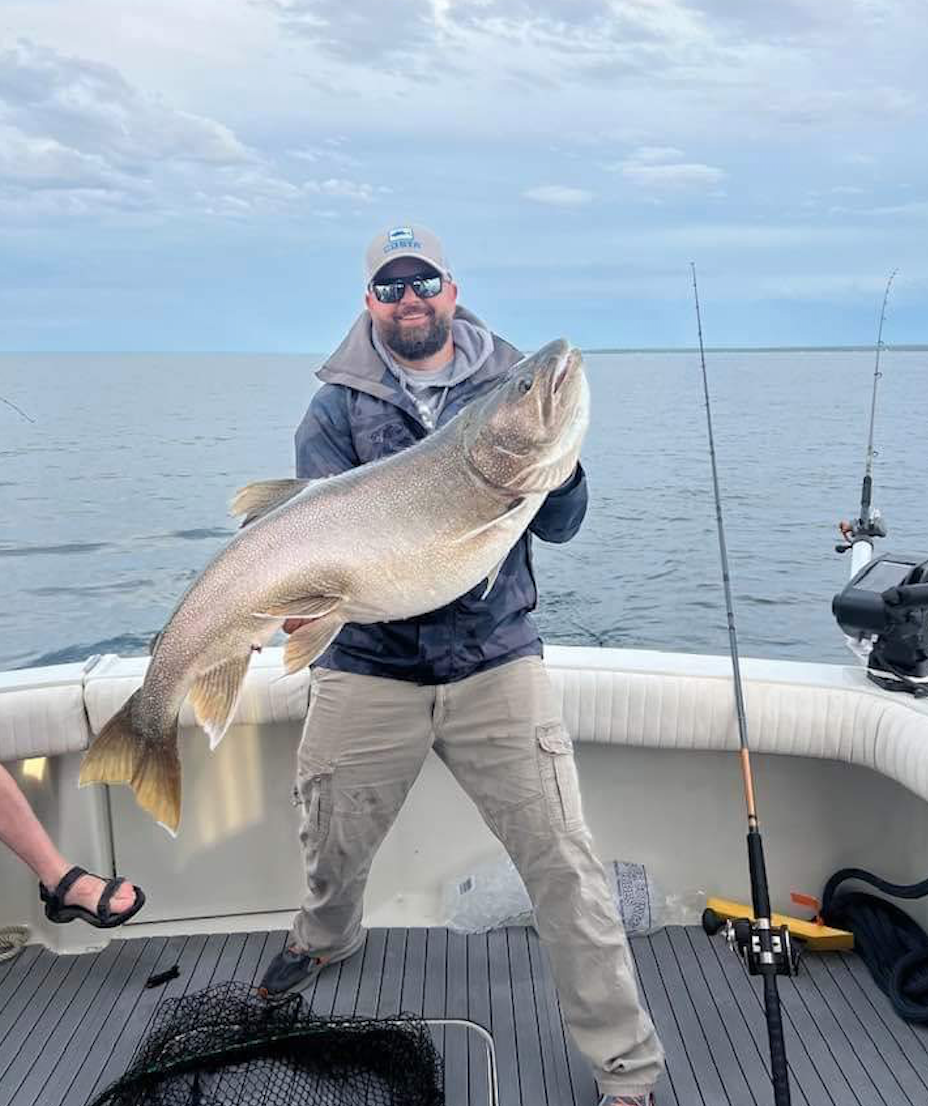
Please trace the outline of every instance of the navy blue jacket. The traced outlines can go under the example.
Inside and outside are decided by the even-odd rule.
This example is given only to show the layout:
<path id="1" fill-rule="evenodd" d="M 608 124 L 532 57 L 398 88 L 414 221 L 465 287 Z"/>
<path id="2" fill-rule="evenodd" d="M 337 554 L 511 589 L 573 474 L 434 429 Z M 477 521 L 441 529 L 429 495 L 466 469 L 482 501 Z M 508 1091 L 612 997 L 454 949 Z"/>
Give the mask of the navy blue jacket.
<path id="1" fill-rule="evenodd" d="M 522 656 L 543 654 L 541 638 L 530 614 L 537 604 L 537 590 L 532 566 L 531 535 L 550 542 L 566 542 L 577 533 L 587 509 L 587 482 L 580 464 L 571 479 L 548 496 L 530 525 L 509 554 L 489 595 L 484 599 L 485 581 L 447 606 L 411 619 L 366 625 L 348 623 L 316 663 L 324 667 L 427 684 L 449 683 Z M 324 382 L 313 398 L 296 434 L 296 475 L 308 479 L 332 475 L 400 451 L 428 434 L 411 400 L 371 344 L 371 317 L 365 310 L 354 325 L 343 343 L 315 374 Z M 473 399 L 489 390 L 522 354 L 495 334 L 492 356 L 478 371 L 450 389 L 437 425 L 446 423 Z M 455 315 L 479 326 L 485 325 L 460 306 Z"/>

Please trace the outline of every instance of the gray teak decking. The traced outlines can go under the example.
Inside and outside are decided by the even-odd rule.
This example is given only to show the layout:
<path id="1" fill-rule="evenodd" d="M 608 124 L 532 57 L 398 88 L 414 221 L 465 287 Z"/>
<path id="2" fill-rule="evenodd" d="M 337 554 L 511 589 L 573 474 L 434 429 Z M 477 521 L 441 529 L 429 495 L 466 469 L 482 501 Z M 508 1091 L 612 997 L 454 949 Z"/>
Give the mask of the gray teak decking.
<path id="1" fill-rule="evenodd" d="M 124 1071 L 159 1002 L 230 979 L 253 982 L 284 941 L 284 932 L 249 934 L 118 940 L 98 954 L 59 958 L 33 945 L 0 969 L 0 1106 L 81 1106 Z M 480 1023 L 492 1032 L 498 1060 L 502 1106 L 595 1106 L 597 1096 L 587 1065 L 565 1037 L 550 973 L 534 931 L 514 928 L 468 938 L 442 929 L 373 929 L 361 954 L 322 973 L 306 996 L 316 1013 L 390 1016 L 404 1010 L 430 1017 L 461 1017 Z M 633 942 L 641 986 L 667 1050 L 667 1073 L 660 1087 L 659 1106 L 767 1106 L 771 1103 L 765 1022 L 758 988 L 719 937 L 710 941 L 700 929 L 675 927 Z M 856 956 L 806 956 L 798 980 L 780 982 L 794 1106 L 921 1106 L 928 1101 L 928 1031 L 900 1022 Z M 447 1106 L 482 1106 L 487 1102 L 485 1049 L 475 1033 L 449 1027 L 434 1033 L 444 1057 Z M 145 989 L 147 977 L 178 963 L 181 975 L 162 987 Z"/>

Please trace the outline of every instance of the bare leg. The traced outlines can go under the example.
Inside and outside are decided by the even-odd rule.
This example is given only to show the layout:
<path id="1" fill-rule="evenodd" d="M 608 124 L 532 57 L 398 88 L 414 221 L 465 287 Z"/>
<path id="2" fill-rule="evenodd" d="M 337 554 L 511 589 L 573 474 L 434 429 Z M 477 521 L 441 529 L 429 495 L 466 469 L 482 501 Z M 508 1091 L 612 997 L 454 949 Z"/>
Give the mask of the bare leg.
<path id="1" fill-rule="evenodd" d="M 40 881 L 52 891 L 62 877 L 72 866 L 59 852 L 34 813 L 26 798 L 6 768 L 0 765 L 0 841 L 9 846 L 32 870 Z M 92 911 L 96 908 L 105 883 L 89 874 L 77 881 L 65 896 L 67 903 L 82 906 Z M 111 899 L 111 909 L 117 913 L 129 908 L 135 900 L 135 893 L 131 885 L 125 883 Z"/>

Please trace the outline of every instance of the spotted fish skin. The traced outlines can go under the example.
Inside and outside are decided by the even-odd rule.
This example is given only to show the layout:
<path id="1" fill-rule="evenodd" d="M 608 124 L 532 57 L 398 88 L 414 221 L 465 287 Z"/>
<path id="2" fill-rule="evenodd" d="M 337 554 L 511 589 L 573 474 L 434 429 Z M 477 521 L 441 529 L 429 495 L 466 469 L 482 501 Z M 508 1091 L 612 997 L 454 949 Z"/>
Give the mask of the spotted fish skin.
<path id="1" fill-rule="evenodd" d="M 499 568 L 550 492 L 573 474 L 589 419 L 589 395 L 580 353 L 561 338 L 516 364 L 493 390 L 476 399 L 436 432 L 399 453 L 321 480 L 262 481 L 240 489 L 231 510 L 244 518 L 243 528 L 192 583 L 157 638 L 143 685 L 104 727 L 83 758 L 79 782 L 129 783 L 140 805 L 173 834 L 180 826 L 181 776 L 177 745 L 178 712 L 189 693 L 196 719 L 216 747 L 232 720 L 251 656 L 268 642 L 288 618 L 305 620 L 287 642 L 283 660 L 291 673 L 315 661 L 346 623 L 375 623 L 414 617 L 446 605 L 486 580 L 485 595 L 492 589 Z"/>

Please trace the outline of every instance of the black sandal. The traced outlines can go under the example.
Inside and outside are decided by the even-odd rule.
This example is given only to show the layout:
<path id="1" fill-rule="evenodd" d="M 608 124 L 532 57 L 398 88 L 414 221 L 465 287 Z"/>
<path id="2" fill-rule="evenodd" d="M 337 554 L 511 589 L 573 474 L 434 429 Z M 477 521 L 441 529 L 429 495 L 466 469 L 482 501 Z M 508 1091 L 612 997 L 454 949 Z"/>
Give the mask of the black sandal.
<path id="1" fill-rule="evenodd" d="M 40 898 L 45 904 L 45 916 L 53 923 L 63 924 L 80 919 L 98 928 L 112 928 L 125 923 L 141 909 L 145 902 L 144 892 L 133 884 L 136 897 L 134 903 L 124 911 L 113 913 L 110 908 L 111 898 L 126 880 L 119 877 L 107 881 L 98 903 L 96 911 L 91 911 L 81 906 L 63 903 L 64 897 L 77 880 L 88 874 L 103 881 L 104 877 L 93 874 L 78 866 L 74 866 L 64 875 L 55 889 L 51 892 L 43 883 L 39 884 Z"/>

